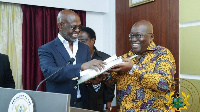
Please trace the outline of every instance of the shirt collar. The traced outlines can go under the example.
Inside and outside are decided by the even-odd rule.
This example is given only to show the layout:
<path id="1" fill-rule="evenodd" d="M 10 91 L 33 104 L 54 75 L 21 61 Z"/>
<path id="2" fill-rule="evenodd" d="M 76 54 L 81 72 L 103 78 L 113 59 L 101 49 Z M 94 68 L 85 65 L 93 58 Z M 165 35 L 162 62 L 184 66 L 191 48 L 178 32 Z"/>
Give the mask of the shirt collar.
<path id="1" fill-rule="evenodd" d="M 58 36 L 58 37 L 64 46 L 68 53 L 70 57 L 75 59 L 75 62 L 74 60 L 73 64 L 76 64 L 76 58 L 76 54 L 78 50 L 78 40 L 77 38 L 74 42 L 73 40 L 73 53 L 69 47 L 69 42 L 64 39 L 59 33 Z"/>
<path id="2" fill-rule="evenodd" d="M 58 32 L 58 37 L 63 44 L 67 44 L 65 43 L 69 44 L 68 41 L 66 41 Z M 74 42 L 73 40 L 73 45 L 76 45 L 74 46 L 78 45 L 78 40 L 77 38 Z"/>
<path id="3" fill-rule="evenodd" d="M 94 47 L 94 53 L 92 57 L 92 59 L 97 56 L 100 57 L 102 56 L 100 55 L 98 50 L 97 50 L 95 46 Z"/>
<path id="4" fill-rule="evenodd" d="M 152 41 L 148 47 L 147 49 L 148 51 L 151 50 L 156 50 L 156 46 L 154 42 Z"/>

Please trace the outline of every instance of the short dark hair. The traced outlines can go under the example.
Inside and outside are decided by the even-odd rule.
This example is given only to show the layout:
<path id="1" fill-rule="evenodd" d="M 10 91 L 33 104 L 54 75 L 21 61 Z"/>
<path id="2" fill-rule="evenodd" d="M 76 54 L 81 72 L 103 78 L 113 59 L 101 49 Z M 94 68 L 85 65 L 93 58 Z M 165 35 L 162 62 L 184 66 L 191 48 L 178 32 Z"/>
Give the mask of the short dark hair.
<path id="1" fill-rule="evenodd" d="M 93 29 L 89 27 L 82 27 L 81 31 L 84 31 L 88 33 L 90 39 L 94 38 L 96 41 L 96 35 Z"/>

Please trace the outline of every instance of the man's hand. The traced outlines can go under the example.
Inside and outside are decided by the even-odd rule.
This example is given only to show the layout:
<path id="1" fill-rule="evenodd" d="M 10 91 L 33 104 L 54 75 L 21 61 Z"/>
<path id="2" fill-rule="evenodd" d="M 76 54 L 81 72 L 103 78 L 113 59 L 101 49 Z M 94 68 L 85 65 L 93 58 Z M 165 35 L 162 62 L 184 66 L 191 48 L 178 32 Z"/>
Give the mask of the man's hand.
<path id="1" fill-rule="evenodd" d="M 104 67 L 104 66 L 106 63 L 100 60 L 99 60 L 94 59 L 90 61 L 82 64 L 81 66 L 81 70 L 92 69 L 93 69 L 98 72 L 99 69 L 101 71 Z"/>
<path id="2" fill-rule="evenodd" d="M 121 63 L 116 65 L 112 67 L 110 71 L 113 72 L 118 72 L 119 71 L 126 72 L 130 70 L 132 69 L 130 68 L 132 68 L 134 64 L 131 59 L 127 58 L 123 58 L 125 59 L 122 59 L 124 63 Z"/>
<path id="3" fill-rule="evenodd" d="M 93 85 L 97 85 L 98 84 L 106 77 L 111 73 L 105 72 L 101 74 L 85 82 L 87 84 L 88 83 L 92 83 Z"/>

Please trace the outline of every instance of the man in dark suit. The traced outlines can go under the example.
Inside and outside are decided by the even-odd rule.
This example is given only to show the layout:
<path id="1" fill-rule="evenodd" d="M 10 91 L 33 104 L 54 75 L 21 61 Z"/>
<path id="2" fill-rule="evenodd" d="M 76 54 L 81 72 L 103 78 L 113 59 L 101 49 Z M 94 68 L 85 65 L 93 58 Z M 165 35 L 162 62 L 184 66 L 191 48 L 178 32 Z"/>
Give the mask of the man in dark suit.
<path id="1" fill-rule="evenodd" d="M 80 77 L 80 71 L 83 70 L 91 68 L 97 70 L 101 70 L 105 63 L 103 61 L 97 60 L 92 60 L 91 62 L 90 54 L 88 46 L 80 42 L 78 42 L 78 36 L 80 32 L 81 28 L 81 22 L 79 16 L 74 12 L 70 10 L 63 10 L 58 14 L 57 19 L 57 24 L 59 29 L 59 33 L 57 38 L 56 38 L 52 41 L 40 47 L 38 51 L 40 62 L 41 69 L 43 73 L 44 77 L 47 77 L 67 64 L 70 58 L 74 58 L 75 60 L 73 64 L 70 64 L 62 70 L 55 75 L 49 78 L 46 83 L 46 88 L 48 92 L 62 93 L 67 94 L 71 94 L 71 100 L 70 105 L 74 107 L 83 108 L 87 109 L 88 107 L 88 95 L 85 89 L 86 85 L 84 84 L 77 86 L 77 81 Z"/>
<path id="2" fill-rule="evenodd" d="M 101 76 L 100 74 L 99 76 L 90 80 L 91 83 L 88 83 L 87 87 L 90 95 L 89 96 L 89 109 L 92 110 L 103 112 L 104 108 L 104 103 L 106 107 L 106 112 L 110 112 L 111 108 L 111 103 L 114 97 L 114 86 L 110 86 L 103 83 L 105 82 L 101 81 L 103 78 L 102 74 Z M 105 60 L 111 56 L 103 52 L 97 50 L 95 46 L 94 46 L 96 39 L 96 35 L 93 29 L 92 29 L 88 27 L 83 27 L 78 38 L 79 40 L 80 41 L 89 46 L 90 51 L 91 55 L 91 59 Z"/>
<path id="3" fill-rule="evenodd" d="M 13 78 L 11 69 L 10 68 L 10 63 L 7 55 L 1 54 L 0 52 L 0 87 L 9 88 L 15 88 L 15 83 Z"/>

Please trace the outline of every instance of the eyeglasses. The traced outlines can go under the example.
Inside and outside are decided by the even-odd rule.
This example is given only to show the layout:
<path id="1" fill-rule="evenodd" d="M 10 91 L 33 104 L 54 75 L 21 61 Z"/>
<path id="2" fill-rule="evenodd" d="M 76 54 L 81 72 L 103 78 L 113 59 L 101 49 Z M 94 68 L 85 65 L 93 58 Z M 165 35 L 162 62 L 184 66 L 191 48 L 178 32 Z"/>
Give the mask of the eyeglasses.
<path id="1" fill-rule="evenodd" d="M 82 25 L 76 26 L 77 25 L 73 26 L 72 26 L 64 22 L 60 22 L 63 24 L 67 25 L 70 29 L 74 31 L 78 28 L 80 31 L 82 29 Z"/>
<path id="2" fill-rule="evenodd" d="M 86 43 L 90 40 L 88 39 L 78 39 L 79 41 L 83 43 Z"/>
<path id="3" fill-rule="evenodd" d="M 139 39 L 143 39 L 145 35 L 150 34 L 152 35 L 152 33 L 141 34 L 139 33 L 135 34 L 131 33 L 129 35 L 129 39 L 131 39 L 131 41 L 134 37 L 138 40 Z"/>

